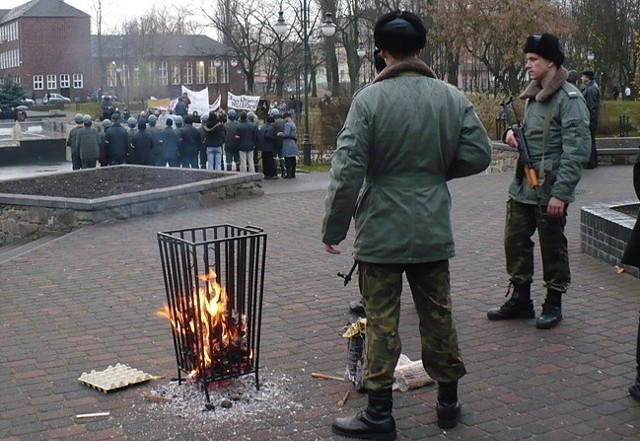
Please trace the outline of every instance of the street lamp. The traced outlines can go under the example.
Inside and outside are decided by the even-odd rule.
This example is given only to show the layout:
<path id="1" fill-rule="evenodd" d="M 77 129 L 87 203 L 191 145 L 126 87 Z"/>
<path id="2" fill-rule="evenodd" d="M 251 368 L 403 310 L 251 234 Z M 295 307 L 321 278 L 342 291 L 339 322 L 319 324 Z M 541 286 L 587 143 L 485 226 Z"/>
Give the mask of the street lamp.
<path id="1" fill-rule="evenodd" d="M 303 16 L 302 21 L 303 29 L 303 33 L 304 83 L 303 82 L 305 100 L 304 101 L 304 109 L 305 119 L 303 140 L 302 144 L 303 150 L 303 164 L 307 166 L 311 165 L 311 154 L 312 144 L 309 132 L 309 79 L 308 79 L 310 63 L 309 31 L 308 27 L 309 7 L 309 0 L 303 0 Z M 334 35 L 336 30 L 336 26 L 332 19 L 332 14 L 328 11 L 320 28 L 322 34 L 326 37 L 330 37 Z M 279 36 L 283 36 L 287 32 L 289 27 L 284 18 L 283 11 L 280 9 L 278 18 L 276 22 L 273 26 L 275 31 Z"/>
<path id="2" fill-rule="evenodd" d="M 589 50 L 586 55 L 589 67 L 591 68 L 593 67 L 593 63 L 592 63 L 595 58 L 595 55 L 593 51 Z"/>

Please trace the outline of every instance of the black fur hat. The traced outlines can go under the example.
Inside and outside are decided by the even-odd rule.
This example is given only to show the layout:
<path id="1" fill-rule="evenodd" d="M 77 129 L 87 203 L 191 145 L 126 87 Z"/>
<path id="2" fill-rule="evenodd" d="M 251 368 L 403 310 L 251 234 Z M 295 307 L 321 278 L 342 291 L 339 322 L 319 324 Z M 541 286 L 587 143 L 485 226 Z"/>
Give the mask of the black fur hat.
<path id="1" fill-rule="evenodd" d="M 426 29 L 420 17 L 410 12 L 402 10 L 397 10 L 383 15 L 377 21 L 374 28 L 374 39 L 376 47 L 394 52 L 406 53 L 421 49 L 426 45 Z"/>
<path id="2" fill-rule="evenodd" d="M 545 33 L 540 35 L 532 35 L 528 37 L 524 49 L 524 53 L 534 53 L 539 55 L 546 59 L 551 61 L 559 67 L 563 64 L 564 60 L 563 46 L 557 36 L 549 33 Z"/>

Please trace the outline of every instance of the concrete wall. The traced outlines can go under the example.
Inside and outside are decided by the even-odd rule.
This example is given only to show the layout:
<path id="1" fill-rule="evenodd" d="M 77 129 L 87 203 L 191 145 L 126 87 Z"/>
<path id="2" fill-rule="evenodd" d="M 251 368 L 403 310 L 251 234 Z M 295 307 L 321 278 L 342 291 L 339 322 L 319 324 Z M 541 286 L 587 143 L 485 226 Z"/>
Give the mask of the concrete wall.
<path id="1" fill-rule="evenodd" d="M 261 174 L 243 174 L 213 181 L 206 181 L 174 188 L 168 188 L 105 198 L 93 201 L 80 199 L 41 197 L 18 195 L 0 195 L 0 246 L 7 244 L 32 241 L 48 234 L 64 234 L 87 225 L 95 224 L 111 219 L 124 219 L 163 212 L 213 206 L 228 200 L 258 196 L 263 194 Z"/>

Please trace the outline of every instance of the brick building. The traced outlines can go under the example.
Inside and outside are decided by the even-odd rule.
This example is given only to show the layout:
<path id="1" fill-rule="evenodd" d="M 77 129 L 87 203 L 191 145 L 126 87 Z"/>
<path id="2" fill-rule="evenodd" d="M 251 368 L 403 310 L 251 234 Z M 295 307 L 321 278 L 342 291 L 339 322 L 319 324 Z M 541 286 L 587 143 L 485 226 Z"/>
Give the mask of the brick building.
<path id="1" fill-rule="evenodd" d="M 93 80 L 91 76 L 91 48 L 90 33 L 91 19 L 89 15 L 68 5 L 61 0 L 34 0 L 10 10 L 0 10 L 0 79 L 4 80 L 8 78 L 22 85 L 27 95 L 41 98 L 48 92 L 57 92 L 71 98 L 84 97 Z"/>
<path id="2" fill-rule="evenodd" d="M 177 97 L 183 84 L 191 89 L 200 90 L 208 86 L 212 98 L 222 95 L 225 104 L 227 90 L 238 94 L 244 92 L 244 77 L 237 67 L 237 62 L 232 49 L 208 37 L 199 35 L 161 35 L 149 36 L 113 35 L 91 36 L 91 19 L 90 15 L 59 0 L 33 0 L 10 10 L 0 10 L 0 82 L 9 78 L 22 86 L 28 97 L 34 96 L 39 99 L 49 92 L 57 92 L 74 100 L 82 101 L 97 91 L 108 94 L 114 94 L 127 101 L 152 96 L 161 97 Z"/>

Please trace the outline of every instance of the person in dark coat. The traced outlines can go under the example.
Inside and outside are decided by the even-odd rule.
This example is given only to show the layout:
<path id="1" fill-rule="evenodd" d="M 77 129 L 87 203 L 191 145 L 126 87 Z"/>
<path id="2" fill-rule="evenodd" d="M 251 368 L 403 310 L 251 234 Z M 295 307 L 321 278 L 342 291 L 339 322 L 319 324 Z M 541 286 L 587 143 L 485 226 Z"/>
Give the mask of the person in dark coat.
<path id="1" fill-rule="evenodd" d="M 179 133 L 180 140 L 179 145 L 179 154 L 182 168 L 198 168 L 198 155 L 200 147 L 203 142 L 201 132 L 193 126 L 193 116 L 187 115 L 184 126 Z"/>
<path id="2" fill-rule="evenodd" d="M 153 114 L 148 117 L 148 122 L 147 133 L 151 136 L 152 142 L 150 161 L 149 165 L 161 165 L 162 151 L 163 144 L 161 138 L 162 129 L 157 126 L 158 118 Z M 165 124 L 166 126 L 166 119 Z"/>
<path id="3" fill-rule="evenodd" d="M 275 131 L 274 124 L 275 120 L 273 116 L 269 115 L 266 120 L 266 123 L 260 128 L 259 135 L 258 149 L 262 152 L 262 163 L 264 179 L 278 179 L 278 172 L 275 163 L 274 154 L 277 154 L 277 144 L 278 138 Z"/>
<path id="4" fill-rule="evenodd" d="M 255 173 L 255 165 L 253 157 L 256 144 L 258 143 L 258 129 L 256 125 L 248 119 L 248 114 L 244 111 L 240 113 L 240 123 L 236 131 L 235 137 L 238 143 L 238 149 L 240 157 L 240 166 L 239 171 L 246 172 Z"/>
<path id="5" fill-rule="evenodd" d="M 84 115 L 82 120 L 83 124 L 83 128 L 78 131 L 76 135 L 76 149 L 79 155 L 82 169 L 95 168 L 99 155 L 99 145 L 98 132 L 92 127 L 92 119 L 90 115 Z"/>
<path id="6" fill-rule="evenodd" d="M 629 240 L 627 244 L 621 261 L 621 265 L 628 265 L 640 268 L 640 210 Z M 629 392 L 632 397 L 640 402 L 640 318 L 639 318 L 636 353 L 636 368 L 637 374 L 633 385 L 629 388 Z M 633 175 L 633 184 L 637 196 L 640 200 L 640 153 L 639 153 L 634 166 Z"/>
<path id="7" fill-rule="evenodd" d="M 120 118 L 119 114 L 113 114 L 113 124 L 106 133 L 105 140 L 108 151 L 108 164 L 113 165 L 124 164 L 125 162 L 128 149 L 128 135 L 127 131 L 120 123 Z"/>
<path id="8" fill-rule="evenodd" d="M 174 114 L 186 118 L 186 117 L 188 113 L 186 105 L 184 103 L 183 97 L 179 97 L 177 102 L 174 108 Z"/>
<path id="9" fill-rule="evenodd" d="M 106 134 L 107 130 L 111 127 L 112 123 L 110 119 L 103 119 L 102 124 L 103 130 L 99 134 L 99 162 L 102 167 L 109 165 L 108 162 L 108 147 L 106 141 Z"/>
<path id="10" fill-rule="evenodd" d="M 162 132 L 160 138 L 162 140 L 163 144 L 162 154 L 160 164 L 162 166 L 166 166 L 167 164 L 171 167 L 180 167 L 180 162 L 178 154 L 179 142 L 178 134 L 173 127 L 173 118 L 167 118 L 165 128 Z"/>
<path id="11" fill-rule="evenodd" d="M 153 144 L 153 139 L 146 129 L 146 123 L 142 120 L 138 122 L 137 131 L 133 136 L 131 142 L 131 148 L 129 160 L 129 164 L 146 165 L 152 165 L 151 152 Z"/>
<path id="12" fill-rule="evenodd" d="M 225 141 L 226 131 L 224 123 L 218 115 L 213 110 L 209 115 L 203 127 L 205 134 L 205 143 L 207 155 L 207 161 L 208 169 L 213 170 L 222 170 L 222 162 L 223 146 Z"/>
<path id="13" fill-rule="evenodd" d="M 227 114 L 227 121 L 225 124 L 225 143 L 224 147 L 226 167 L 227 171 L 237 171 L 239 166 L 240 161 L 238 147 L 238 139 L 235 138 L 240 123 L 237 119 L 237 113 L 234 109 L 230 109 Z"/>
<path id="14" fill-rule="evenodd" d="M 595 136 L 599 120 L 600 94 L 600 90 L 595 80 L 595 72 L 590 70 L 581 71 L 581 81 L 583 85 L 582 92 L 589 112 L 590 122 L 591 146 L 591 154 L 586 169 L 593 169 L 597 167 L 598 161 Z"/>

